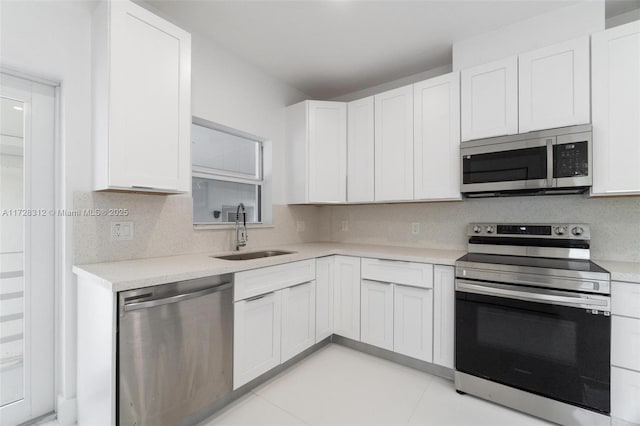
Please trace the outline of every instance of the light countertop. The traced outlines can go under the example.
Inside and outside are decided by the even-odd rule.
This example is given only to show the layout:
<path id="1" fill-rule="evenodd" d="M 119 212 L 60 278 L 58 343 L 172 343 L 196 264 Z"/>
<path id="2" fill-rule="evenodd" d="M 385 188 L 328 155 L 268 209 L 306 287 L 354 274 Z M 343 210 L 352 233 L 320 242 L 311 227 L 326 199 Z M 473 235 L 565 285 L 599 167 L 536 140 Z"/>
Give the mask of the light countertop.
<path id="1" fill-rule="evenodd" d="M 620 281 L 640 284 L 640 262 L 632 262 L 610 261 L 600 260 L 594 259 L 593 261 L 598 265 L 610 272 L 612 281 Z"/>
<path id="2" fill-rule="evenodd" d="M 218 259 L 210 257 L 228 254 L 233 252 L 193 254 L 81 265 L 74 266 L 73 270 L 78 276 L 89 278 L 102 284 L 114 292 L 209 276 L 236 272 L 331 255 L 342 255 L 449 265 L 453 266 L 456 259 L 464 255 L 465 251 L 374 245 L 327 243 L 306 243 L 242 250 L 248 252 L 262 250 L 277 250 L 292 251 L 296 253 L 257 259 L 233 261 Z"/>

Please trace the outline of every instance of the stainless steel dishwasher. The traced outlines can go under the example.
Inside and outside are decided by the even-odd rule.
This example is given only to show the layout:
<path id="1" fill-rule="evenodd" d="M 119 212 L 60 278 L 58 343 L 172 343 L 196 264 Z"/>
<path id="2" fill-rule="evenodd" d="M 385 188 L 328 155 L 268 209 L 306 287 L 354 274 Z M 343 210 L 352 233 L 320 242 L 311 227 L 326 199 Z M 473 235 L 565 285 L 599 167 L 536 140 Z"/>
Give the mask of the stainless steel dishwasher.
<path id="1" fill-rule="evenodd" d="M 232 392 L 232 344 L 233 328 L 232 275 L 221 275 L 123 292 L 119 292 L 118 315 L 118 424 L 122 426 L 161 425 L 174 425 L 190 423 L 189 419 L 208 412 L 217 400 Z"/>

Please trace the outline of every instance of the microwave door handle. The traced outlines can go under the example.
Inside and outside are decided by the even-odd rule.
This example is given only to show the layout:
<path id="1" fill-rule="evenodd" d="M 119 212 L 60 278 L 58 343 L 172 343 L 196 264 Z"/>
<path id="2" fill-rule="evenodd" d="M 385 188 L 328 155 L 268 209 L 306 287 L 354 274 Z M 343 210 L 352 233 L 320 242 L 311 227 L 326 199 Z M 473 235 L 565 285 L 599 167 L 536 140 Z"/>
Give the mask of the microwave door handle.
<path id="1" fill-rule="evenodd" d="M 554 172 L 554 153 L 553 147 L 555 144 L 554 138 L 546 138 L 547 152 L 547 187 L 550 188 L 554 187 L 554 180 L 553 176 Z"/>

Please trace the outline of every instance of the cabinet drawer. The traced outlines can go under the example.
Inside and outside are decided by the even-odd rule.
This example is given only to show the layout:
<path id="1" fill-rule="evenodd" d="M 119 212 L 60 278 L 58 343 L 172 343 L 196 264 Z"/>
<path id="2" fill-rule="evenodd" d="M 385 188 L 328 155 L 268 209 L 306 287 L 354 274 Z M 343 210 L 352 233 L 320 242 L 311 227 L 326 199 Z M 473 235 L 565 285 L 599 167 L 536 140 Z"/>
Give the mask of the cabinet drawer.
<path id="1" fill-rule="evenodd" d="M 611 363 L 616 366 L 640 371 L 640 319 L 612 316 L 612 336 L 611 359 Z"/>
<path id="2" fill-rule="evenodd" d="M 362 258 L 362 278 L 372 280 L 428 288 L 433 287 L 433 265 L 429 264 L 399 261 Z"/>
<path id="3" fill-rule="evenodd" d="M 617 282 L 611 282 L 611 293 L 612 315 L 620 315 L 637 318 L 640 318 L 640 284 Z"/>
<path id="4" fill-rule="evenodd" d="M 637 402 L 640 401 L 640 372 L 636 372 L 612 367 L 611 374 L 611 416 L 634 424 L 640 424 L 640 404 Z"/>
<path id="5" fill-rule="evenodd" d="M 236 273 L 234 277 L 235 281 L 234 301 L 242 300 L 251 297 L 270 292 L 315 279 L 315 259 L 289 263 L 246 271 Z"/>

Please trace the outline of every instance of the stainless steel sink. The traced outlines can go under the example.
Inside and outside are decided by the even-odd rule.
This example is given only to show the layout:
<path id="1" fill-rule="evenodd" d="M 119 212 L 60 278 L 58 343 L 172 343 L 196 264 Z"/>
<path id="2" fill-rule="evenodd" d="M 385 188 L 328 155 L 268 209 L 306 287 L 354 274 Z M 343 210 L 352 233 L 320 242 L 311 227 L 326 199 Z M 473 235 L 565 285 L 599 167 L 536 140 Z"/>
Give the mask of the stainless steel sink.
<path id="1" fill-rule="evenodd" d="M 210 256 L 218 259 L 229 260 L 247 260 L 268 257 L 278 256 L 282 255 L 295 253 L 296 252 L 286 251 L 267 250 L 265 251 L 247 252 L 228 255 L 220 256 Z"/>

